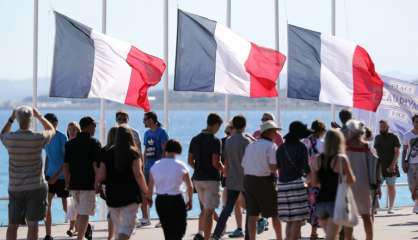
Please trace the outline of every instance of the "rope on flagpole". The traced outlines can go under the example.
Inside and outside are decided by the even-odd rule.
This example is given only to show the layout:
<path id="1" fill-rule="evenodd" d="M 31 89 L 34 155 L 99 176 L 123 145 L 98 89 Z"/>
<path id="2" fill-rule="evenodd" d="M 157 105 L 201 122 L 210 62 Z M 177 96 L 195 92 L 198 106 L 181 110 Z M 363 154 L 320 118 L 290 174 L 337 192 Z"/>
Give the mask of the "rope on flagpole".
<path id="1" fill-rule="evenodd" d="M 34 22 L 33 29 L 33 61 L 32 92 L 32 106 L 33 108 L 37 108 L 37 100 L 38 90 L 37 92 L 38 84 L 38 33 L 39 27 L 38 29 L 39 21 L 38 23 L 39 2 L 38 0 L 34 0 L 34 9 L 33 7 L 34 13 L 33 17 Z M 33 129 L 36 130 L 37 128 L 36 120 L 34 119 L 32 125 L 33 123 Z"/>

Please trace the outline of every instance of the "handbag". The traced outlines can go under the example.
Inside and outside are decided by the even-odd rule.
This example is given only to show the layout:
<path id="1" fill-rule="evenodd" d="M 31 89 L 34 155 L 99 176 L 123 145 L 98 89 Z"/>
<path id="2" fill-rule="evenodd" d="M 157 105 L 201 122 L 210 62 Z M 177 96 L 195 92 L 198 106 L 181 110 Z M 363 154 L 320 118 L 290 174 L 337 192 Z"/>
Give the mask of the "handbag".
<path id="1" fill-rule="evenodd" d="M 341 226 L 352 227 L 358 224 L 358 212 L 354 197 L 350 186 L 346 183 L 346 178 L 343 173 L 342 166 L 342 160 L 339 165 L 339 181 L 336 198 L 333 216 L 333 222 L 336 224 Z"/>

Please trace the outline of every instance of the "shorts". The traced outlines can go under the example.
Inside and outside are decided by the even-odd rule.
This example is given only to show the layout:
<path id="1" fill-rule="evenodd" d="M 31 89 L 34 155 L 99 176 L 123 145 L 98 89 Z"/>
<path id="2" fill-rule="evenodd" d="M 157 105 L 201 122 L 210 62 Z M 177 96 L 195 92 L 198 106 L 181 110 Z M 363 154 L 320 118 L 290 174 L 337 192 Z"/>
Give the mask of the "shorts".
<path id="1" fill-rule="evenodd" d="M 15 192 L 13 191 L 9 191 L 9 197 L 8 212 L 9 224 L 17 225 L 22 224 L 29 223 L 36 223 L 44 219 L 46 213 L 47 205 L 47 187 L 46 185 L 38 189 L 32 190 Z"/>
<path id="2" fill-rule="evenodd" d="M 271 217 L 275 217 L 278 215 L 277 202 L 277 193 L 275 187 L 275 181 L 273 177 L 261 177 L 245 175 L 244 178 L 244 188 L 245 196 L 247 211 L 248 216 L 259 216 L 261 212 L 262 217 L 268 218 Z"/>
<path id="3" fill-rule="evenodd" d="M 123 207 L 114 208 L 110 207 L 109 208 L 110 217 L 114 226 L 116 236 L 120 235 L 122 234 L 127 236 L 131 236 L 136 224 L 136 217 L 139 204 L 134 203 Z"/>
<path id="4" fill-rule="evenodd" d="M 57 195 L 57 197 L 61 198 L 65 198 L 69 197 L 69 193 L 65 188 L 65 180 L 63 179 L 59 179 L 53 184 L 48 184 L 48 193 L 49 193 L 53 195 Z M 48 181 L 50 177 L 46 176 L 46 181 Z"/>
<path id="5" fill-rule="evenodd" d="M 148 183 L 150 174 L 151 167 L 154 165 L 157 160 L 145 160 L 144 169 L 144 176 L 147 183 Z"/>
<path id="6" fill-rule="evenodd" d="M 95 210 L 96 194 L 94 190 L 71 190 L 71 194 L 73 199 L 74 207 L 78 215 L 85 215 L 94 216 L 95 212 Z"/>
<path id="7" fill-rule="evenodd" d="M 385 183 L 389 186 L 394 186 L 396 183 L 397 176 L 393 176 L 391 177 L 383 177 L 383 180 L 387 182 Z"/>
<path id="8" fill-rule="evenodd" d="M 73 197 L 70 197 L 69 200 L 67 208 L 67 216 L 66 214 L 67 220 L 72 221 L 76 221 L 77 217 L 77 211 L 75 207 L 75 202 Z"/>
<path id="9" fill-rule="evenodd" d="M 316 204 L 316 208 L 315 213 L 319 219 L 324 220 L 329 218 L 333 218 L 334 209 L 335 207 L 335 203 L 333 202 L 320 202 Z"/>
<path id="10" fill-rule="evenodd" d="M 409 164 L 407 175 L 409 188 L 410 188 L 411 193 L 418 188 L 418 164 Z M 414 188 L 416 189 L 413 189 Z"/>
<path id="11" fill-rule="evenodd" d="M 217 209 L 220 203 L 220 182 L 218 181 L 204 181 L 194 180 L 193 182 L 198 194 L 199 200 L 203 206 L 204 209 Z"/>

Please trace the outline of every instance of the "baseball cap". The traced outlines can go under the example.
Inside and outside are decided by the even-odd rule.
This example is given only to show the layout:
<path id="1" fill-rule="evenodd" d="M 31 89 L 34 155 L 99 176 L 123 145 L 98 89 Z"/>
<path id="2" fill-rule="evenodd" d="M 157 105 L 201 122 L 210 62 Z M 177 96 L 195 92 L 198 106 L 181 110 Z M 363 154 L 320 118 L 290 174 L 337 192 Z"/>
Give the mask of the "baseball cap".
<path id="1" fill-rule="evenodd" d="M 48 113 L 44 115 L 44 118 L 48 120 L 50 122 L 58 122 L 58 119 L 55 114 L 51 113 Z"/>

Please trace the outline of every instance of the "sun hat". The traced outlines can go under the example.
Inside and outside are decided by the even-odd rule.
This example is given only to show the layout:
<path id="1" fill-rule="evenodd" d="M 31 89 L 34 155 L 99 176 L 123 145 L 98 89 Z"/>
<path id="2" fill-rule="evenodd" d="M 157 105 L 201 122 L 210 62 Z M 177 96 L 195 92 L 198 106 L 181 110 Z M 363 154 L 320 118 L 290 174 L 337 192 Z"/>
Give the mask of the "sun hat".
<path id="1" fill-rule="evenodd" d="M 263 122 L 260 126 L 260 134 L 262 134 L 266 131 L 272 129 L 280 130 L 279 129 L 279 128 L 274 121 L 270 120 L 268 121 Z"/>
<path id="2" fill-rule="evenodd" d="M 284 138 L 293 138 L 302 139 L 307 137 L 313 133 L 313 131 L 307 127 L 308 126 L 300 121 L 293 121 L 289 126 L 289 131 L 285 136 Z"/>

